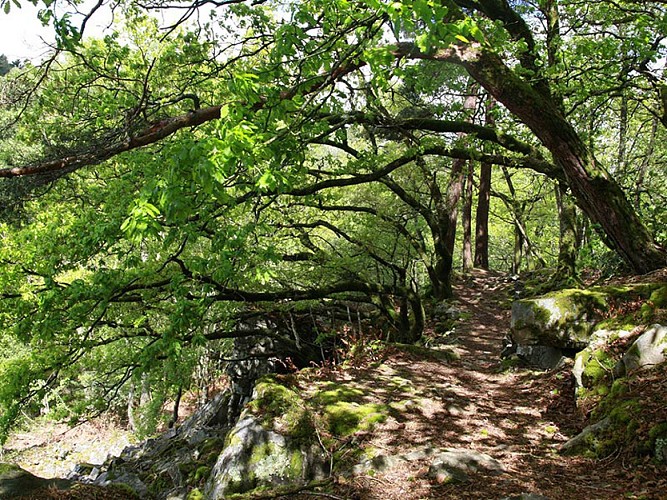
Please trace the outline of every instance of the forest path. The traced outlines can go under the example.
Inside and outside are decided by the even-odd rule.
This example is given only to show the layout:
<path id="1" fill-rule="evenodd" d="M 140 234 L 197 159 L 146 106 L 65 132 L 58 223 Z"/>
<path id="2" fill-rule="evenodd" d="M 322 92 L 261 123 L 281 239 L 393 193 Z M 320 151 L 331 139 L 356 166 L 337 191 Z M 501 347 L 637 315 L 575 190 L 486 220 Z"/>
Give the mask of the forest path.
<path id="1" fill-rule="evenodd" d="M 500 355 L 503 337 L 509 329 L 512 285 L 506 274 L 477 271 L 459 281 L 456 287 L 457 306 L 464 314 L 447 346 L 459 354 L 459 360 L 446 362 L 402 353 L 391 357 L 382 366 L 381 373 L 360 375 L 355 381 L 379 401 L 386 401 L 394 395 L 385 389 L 397 377 L 412 384 L 412 396 L 416 404 L 377 427 L 363 444 L 379 449 L 387 457 L 404 456 L 417 450 L 451 448 L 483 453 L 500 462 L 506 471 L 500 474 L 483 470 L 468 474 L 468 482 L 441 484 L 429 472 L 428 460 L 403 461 L 400 466 L 366 476 L 359 476 L 340 490 L 348 498 L 371 499 L 504 499 L 530 493 L 554 500 L 575 498 L 582 495 L 597 499 L 638 498 L 658 498 L 649 493 L 644 496 L 628 496 L 628 491 L 642 491 L 641 479 L 619 460 L 595 461 L 578 457 L 564 457 L 557 454 L 558 445 L 577 433 L 582 423 L 574 405 L 573 384 L 568 370 L 546 373 L 522 369 L 502 370 Z"/>

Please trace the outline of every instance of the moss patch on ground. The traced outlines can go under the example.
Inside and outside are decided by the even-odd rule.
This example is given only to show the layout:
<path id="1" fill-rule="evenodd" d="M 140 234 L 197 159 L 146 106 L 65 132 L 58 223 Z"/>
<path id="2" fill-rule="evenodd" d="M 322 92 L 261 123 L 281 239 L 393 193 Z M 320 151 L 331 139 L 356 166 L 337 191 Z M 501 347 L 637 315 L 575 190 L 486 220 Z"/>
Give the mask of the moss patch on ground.
<path id="1" fill-rule="evenodd" d="M 20 472 L 22 469 L 18 466 L 14 464 L 8 463 L 0 463 L 0 477 L 3 477 L 10 474 L 14 474 Z"/>
<path id="2" fill-rule="evenodd" d="M 333 459 L 334 467 L 345 467 L 358 461 L 365 453 L 362 445 L 351 448 L 348 444 L 353 435 L 370 432 L 379 424 L 391 417 L 402 420 L 402 416 L 414 407 L 415 393 L 414 384 L 401 369 L 382 364 L 369 368 L 365 377 L 357 379 L 338 379 L 330 374 L 327 381 L 312 372 L 297 375 L 296 379 L 286 380 L 278 376 L 264 376 L 256 386 L 256 397 L 247 408 L 264 426 L 292 439 L 303 446 L 323 447 Z M 391 347 L 414 356 L 430 355 L 434 359 L 451 359 L 450 351 L 436 351 L 426 348 L 404 349 L 403 344 Z M 291 467 L 296 470 L 302 467 L 301 456 L 294 456 L 290 458 Z M 268 455 L 259 450 L 253 450 L 253 457 L 259 460 Z"/>
<path id="3" fill-rule="evenodd" d="M 296 386 L 287 385 L 276 376 L 264 376 L 255 386 L 256 397 L 248 406 L 249 411 L 258 418 L 264 424 L 282 434 L 291 438 L 296 444 L 307 443 L 311 441 L 315 431 L 312 409 L 306 402 Z"/>

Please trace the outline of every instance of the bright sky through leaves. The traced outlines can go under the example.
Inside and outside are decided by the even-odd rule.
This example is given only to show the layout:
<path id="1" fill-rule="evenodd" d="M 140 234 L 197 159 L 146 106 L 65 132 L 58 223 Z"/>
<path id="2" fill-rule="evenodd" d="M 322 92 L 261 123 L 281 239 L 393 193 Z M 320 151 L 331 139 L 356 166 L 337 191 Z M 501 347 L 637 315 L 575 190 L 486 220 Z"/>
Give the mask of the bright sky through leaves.
<path id="1" fill-rule="evenodd" d="M 24 2 L 19 10 L 13 4 L 10 14 L 0 13 L 0 53 L 5 54 L 10 61 L 18 59 L 37 59 L 49 49 L 44 42 L 52 43 L 54 39 L 52 28 L 42 26 L 41 22 L 37 18 L 37 13 L 41 7 L 34 6 L 28 2 Z"/>

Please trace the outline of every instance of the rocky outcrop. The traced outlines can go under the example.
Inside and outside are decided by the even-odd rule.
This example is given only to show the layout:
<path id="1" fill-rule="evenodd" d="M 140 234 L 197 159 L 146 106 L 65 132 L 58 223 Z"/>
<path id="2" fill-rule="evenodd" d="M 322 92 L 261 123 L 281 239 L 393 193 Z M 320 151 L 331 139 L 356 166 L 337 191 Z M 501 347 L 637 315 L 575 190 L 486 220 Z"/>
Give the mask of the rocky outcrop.
<path id="1" fill-rule="evenodd" d="M 606 383 L 606 379 L 623 377 L 638 369 L 654 366 L 667 361 L 667 327 L 656 324 L 649 328 L 637 338 L 619 359 L 610 352 L 610 343 L 620 341 L 633 335 L 631 331 L 625 330 L 600 330 L 595 332 L 588 346 L 576 354 L 573 370 L 577 388 L 591 389 L 602 383 Z"/>
<path id="2" fill-rule="evenodd" d="M 224 451 L 219 457 L 208 480 L 205 492 L 206 498 L 217 500 L 226 498 L 230 494 L 247 492 L 260 487 L 275 487 L 288 484 L 293 485 L 306 484 L 311 481 L 324 478 L 328 472 L 326 458 L 321 448 L 314 443 L 302 443 L 288 435 L 284 435 L 266 427 L 260 420 L 250 414 L 239 421 L 229 434 Z"/>
<path id="3" fill-rule="evenodd" d="M 79 466 L 70 474 L 69 478 L 76 481 L 101 486 L 123 485 L 133 491 L 141 498 L 185 498 L 188 491 L 203 484 L 223 446 L 225 437 L 231 425 L 227 419 L 230 397 L 229 391 L 219 394 L 203 406 L 177 429 L 172 429 L 156 438 L 146 440 L 139 445 L 126 447 L 119 457 L 110 457 L 102 465 L 89 467 Z"/>
<path id="4" fill-rule="evenodd" d="M 532 346 L 540 345 L 556 348 L 568 348 L 581 349 L 587 345 L 595 324 L 601 317 L 601 311 L 607 307 L 604 293 L 579 290 L 566 290 L 552 293 L 542 297 L 515 301 L 512 307 L 511 330 L 512 338 L 517 345 Z"/>
<path id="5" fill-rule="evenodd" d="M 227 437 L 224 450 L 219 456 L 213 468 L 205 488 L 206 498 L 221 499 L 233 493 L 243 493 L 259 488 L 273 488 L 285 485 L 300 485 L 325 477 L 328 473 L 329 462 L 316 436 L 311 410 L 306 405 L 298 391 L 272 377 L 263 377 L 255 387 L 251 403 L 247 405 L 236 425 L 232 428 Z"/>
<path id="6" fill-rule="evenodd" d="M 19 498 L 23 496 L 29 496 L 34 492 L 48 488 L 64 489 L 69 489 L 74 483 L 70 481 L 62 479 L 47 479 L 36 476 L 29 472 L 13 464 L 0 463 L 0 499 L 4 499 Z"/>
<path id="7" fill-rule="evenodd" d="M 631 332 L 627 330 L 612 330 L 602 329 L 595 332 L 591 337 L 590 343 L 587 347 L 576 354 L 574 365 L 572 371 L 574 376 L 577 389 L 583 388 L 588 389 L 595 387 L 601 381 L 606 377 L 613 372 L 616 361 L 614 357 L 609 354 L 610 343 L 630 337 Z"/>
<path id="8" fill-rule="evenodd" d="M 511 330 L 504 351 L 504 357 L 515 355 L 528 364 L 543 369 L 556 368 L 561 362 L 560 355 L 573 356 L 576 352 L 584 351 L 576 370 L 579 370 L 578 383 L 582 384 L 581 376 L 584 375 L 582 365 L 595 358 L 595 352 L 601 336 L 611 333 L 617 336 L 627 333 L 628 329 L 618 328 L 609 328 L 607 324 L 613 319 L 610 310 L 630 309 L 624 305 L 629 303 L 636 309 L 628 320 L 637 324 L 650 319 L 657 309 L 661 308 L 667 300 L 667 286 L 662 283 L 621 286 L 593 287 L 585 290 L 570 289 L 553 292 L 537 298 L 517 300 L 512 306 Z"/>
<path id="9" fill-rule="evenodd" d="M 588 449 L 590 439 L 591 439 L 597 434 L 609 428 L 612 425 L 611 418 L 605 418 L 597 422 L 590 425 L 585 428 L 577 435 L 560 446 L 559 451 L 561 454 L 572 455 L 578 454 Z"/>
<path id="10" fill-rule="evenodd" d="M 632 447 L 634 453 L 653 456 L 659 462 L 664 455 L 663 444 L 667 442 L 667 424 L 662 417 L 655 418 L 659 413 L 652 402 L 642 398 L 642 391 L 649 387 L 637 383 L 636 377 L 641 369 L 659 366 L 667 361 L 667 327 L 655 324 L 647 328 L 643 326 L 664 318 L 667 305 L 667 286 L 664 282 L 623 286 L 596 287 L 585 290 L 564 290 L 533 299 L 518 300 L 513 303 L 511 329 L 503 352 L 506 357 L 515 357 L 535 367 L 547 369 L 562 365 L 560 355 L 575 356 L 572 372 L 576 388 L 577 404 L 586 409 L 590 423 L 583 431 L 560 448 L 561 453 L 568 454 L 584 453 L 599 457 L 606 456 L 624 447 Z M 650 380 L 659 380 L 665 368 L 659 368 Z"/>

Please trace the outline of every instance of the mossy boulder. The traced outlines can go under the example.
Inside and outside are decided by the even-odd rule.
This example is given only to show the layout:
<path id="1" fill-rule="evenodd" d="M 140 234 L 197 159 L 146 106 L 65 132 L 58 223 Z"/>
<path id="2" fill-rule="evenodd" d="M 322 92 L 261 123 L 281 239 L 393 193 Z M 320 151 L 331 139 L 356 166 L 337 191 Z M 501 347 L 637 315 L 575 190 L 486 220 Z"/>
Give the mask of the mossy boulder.
<path id="1" fill-rule="evenodd" d="M 225 498 L 233 493 L 243 493 L 262 488 L 273 488 L 277 486 L 302 484 L 325 477 L 328 473 L 328 460 L 317 439 L 311 410 L 304 400 L 296 387 L 290 386 L 290 381 L 278 379 L 272 376 L 266 376 L 259 380 L 255 388 L 252 399 L 227 437 L 224 449 L 218 458 L 211 472 L 205 488 L 205 497 L 213 499 Z"/>
<path id="2" fill-rule="evenodd" d="M 587 345 L 595 324 L 602 316 L 601 312 L 607 308 L 606 296 L 602 291 L 570 289 L 551 293 L 539 298 L 518 300 L 513 303 L 512 308 L 511 330 L 513 341 L 519 345 L 540 345 L 561 348 L 583 348 Z"/>
<path id="3" fill-rule="evenodd" d="M 387 405 L 374 403 L 361 404 L 353 402 L 340 401 L 327 405 L 324 409 L 324 416 L 328 424 L 328 430 L 332 435 L 340 437 L 346 437 L 360 431 L 367 430 L 373 427 L 374 425 L 385 421 L 389 410 Z"/>
<path id="4" fill-rule="evenodd" d="M 305 484 L 312 480 L 325 477 L 327 473 L 327 461 L 325 456 L 315 443 L 308 445 L 301 440 L 297 441 L 266 427 L 256 416 L 245 414 L 231 431 L 227 441 L 227 445 L 214 466 L 206 486 L 205 497 L 212 499 L 222 499 L 234 493 L 243 493 L 262 488 L 271 488 L 282 485 Z"/>
<path id="5" fill-rule="evenodd" d="M 667 303 L 667 285 L 663 283 L 652 283 L 621 286 L 602 286 L 585 289 L 567 289 L 553 292 L 537 298 L 518 300 L 512 304 L 511 336 L 516 345 L 542 345 L 565 349 L 583 349 L 590 343 L 592 334 L 597 330 L 631 330 L 633 326 L 654 320 Z"/>
<path id="6" fill-rule="evenodd" d="M 602 392 L 600 395 L 606 394 L 608 384 L 607 379 L 611 375 L 617 376 L 615 373 L 615 367 L 618 360 L 618 356 L 614 356 L 611 351 L 610 346 L 615 341 L 628 337 L 632 332 L 625 330 L 611 330 L 599 329 L 592 334 L 589 346 L 576 354 L 574 365 L 572 371 L 575 379 L 577 391 L 582 388 L 587 389 L 598 389 Z"/>

